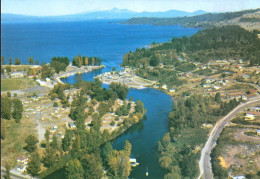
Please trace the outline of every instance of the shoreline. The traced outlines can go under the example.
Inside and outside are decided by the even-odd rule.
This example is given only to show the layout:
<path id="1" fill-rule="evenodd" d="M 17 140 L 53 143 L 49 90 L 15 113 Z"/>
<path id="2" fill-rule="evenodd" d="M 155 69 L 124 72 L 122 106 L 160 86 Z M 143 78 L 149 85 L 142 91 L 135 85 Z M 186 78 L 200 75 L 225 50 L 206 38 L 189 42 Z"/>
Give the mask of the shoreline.
<path id="1" fill-rule="evenodd" d="M 69 66 L 66 68 L 71 67 L 75 68 L 74 69 L 69 71 L 64 72 L 60 74 L 58 74 L 53 77 L 56 82 L 61 84 L 65 84 L 59 79 L 64 78 L 66 78 L 70 76 L 72 76 L 78 74 L 86 73 L 90 72 L 94 70 L 100 69 L 105 67 L 105 65 L 101 65 L 99 66 L 83 66 L 80 68 L 73 66 Z"/>

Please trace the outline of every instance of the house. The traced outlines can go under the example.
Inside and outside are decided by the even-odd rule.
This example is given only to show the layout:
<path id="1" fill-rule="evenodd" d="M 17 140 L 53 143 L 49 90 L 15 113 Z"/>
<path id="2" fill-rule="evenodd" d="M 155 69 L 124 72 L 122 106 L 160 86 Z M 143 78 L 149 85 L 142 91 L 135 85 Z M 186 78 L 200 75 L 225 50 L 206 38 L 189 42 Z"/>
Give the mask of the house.
<path id="1" fill-rule="evenodd" d="M 233 179 L 245 179 L 245 176 L 233 176 Z"/>
<path id="2" fill-rule="evenodd" d="M 50 132 L 50 134 L 55 134 L 56 130 L 55 129 L 51 129 Z"/>
<path id="3" fill-rule="evenodd" d="M 17 168 L 16 166 L 16 170 L 23 173 L 24 172 L 25 172 L 27 165 L 26 164 L 18 163 Z"/>
<path id="4" fill-rule="evenodd" d="M 249 121 L 247 120 L 254 120 L 255 118 L 256 117 L 252 114 L 246 114 L 245 119 L 245 120 Z"/>
<path id="5" fill-rule="evenodd" d="M 29 159 L 27 156 L 21 156 L 17 158 L 17 162 L 19 163 L 26 164 L 28 163 Z"/>
<path id="6" fill-rule="evenodd" d="M 247 74 L 243 74 L 242 77 L 244 79 L 249 79 L 250 77 L 251 76 Z"/>
<path id="7" fill-rule="evenodd" d="M 161 88 L 165 90 L 167 90 L 167 85 L 164 84 L 164 86 L 163 84 Z"/>
<path id="8" fill-rule="evenodd" d="M 213 88 L 216 90 L 218 90 L 222 87 L 216 85 L 215 84 Z"/>
<path id="9" fill-rule="evenodd" d="M 249 111 L 260 112 L 260 107 L 249 107 L 248 109 Z"/>
<path id="10" fill-rule="evenodd" d="M 209 78 L 205 79 L 206 84 L 207 83 L 211 83 L 215 81 L 217 79 L 212 78 Z"/>
<path id="11" fill-rule="evenodd" d="M 260 133 L 260 129 L 257 130 L 257 134 L 259 137 Z"/>
<path id="12" fill-rule="evenodd" d="M 203 84 L 204 89 L 205 88 L 207 88 L 211 87 L 211 84 Z"/>
<path id="13" fill-rule="evenodd" d="M 17 78 L 24 77 L 24 74 L 21 72 L 14 72 L 12 73 L 11 74 L 11 78 Z"/>
<path id="14" fill-rule="evenodd" d="M 248 98 L 244 95 L 241 96 L 241 97 L 243 101 L 246 101 Z"/>
<path id="15" fill-rule="evenodd" d="M 71 129 L 76 128 L 76 126 L 74 122 L 71 122 L 68 124 L 69 128 L 73 128 Z"/>
<path id="16" fill-rule="evenodd" d="M 176 92 L 176 90 L 174 89 L 170 89 L 169 92 L 172 93 Z"/>

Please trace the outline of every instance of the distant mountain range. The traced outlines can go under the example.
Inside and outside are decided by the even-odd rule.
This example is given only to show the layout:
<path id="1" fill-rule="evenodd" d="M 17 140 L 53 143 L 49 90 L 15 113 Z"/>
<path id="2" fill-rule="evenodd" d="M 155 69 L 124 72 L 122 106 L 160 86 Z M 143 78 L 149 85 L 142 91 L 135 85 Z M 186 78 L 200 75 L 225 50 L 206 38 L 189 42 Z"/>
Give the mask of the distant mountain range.
<path id="1" fill-rule="evenodd" d="M 102 11 L 88 12 L 70 15 L 56 16 L 29 16 L 14 14 L 8 14 L 2 13 L 1 15 L 1 19 L 2 23 L 7 23 L 26 22 L 30 22 L 51 21 L 78 21 L 94 19 L 127 19 L 139 17 L 151 17 L 166 18 L 175 17 L 192 16 L 204 14 L 207 12 L 201 10 L 193 12 L 188 12 L 176 10 L 171 10 L 163 12 L 136 12 L 125 9 L 120 9 L 114 8 L 114 9 Z"/>

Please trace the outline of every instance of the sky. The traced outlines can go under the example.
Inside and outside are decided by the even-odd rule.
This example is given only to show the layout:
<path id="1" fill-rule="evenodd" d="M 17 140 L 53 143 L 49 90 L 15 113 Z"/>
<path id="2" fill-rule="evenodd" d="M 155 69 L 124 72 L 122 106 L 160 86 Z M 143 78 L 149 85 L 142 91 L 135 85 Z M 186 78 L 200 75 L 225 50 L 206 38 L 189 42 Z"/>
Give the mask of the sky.
<path id="1" fill-rule="evenodd" d="M 165 11 L 174 9 L 179 10 L 191 12 L 198 10 L 203 10 L 209 12 L 220 12 L 235 11 L 247 9 L 253 9 L 260 8 L 260 0 L 1 0 L 1 13 L 7 13 L 27 15 L 44 16 L 51 16 L 73 14 L 85 12 L 89 12 L 101 10 L 107 10 L 115 8 L 123 9 L 127 9 L 138 12 L 145 11 L 155 12 L 156 11 Z"/>

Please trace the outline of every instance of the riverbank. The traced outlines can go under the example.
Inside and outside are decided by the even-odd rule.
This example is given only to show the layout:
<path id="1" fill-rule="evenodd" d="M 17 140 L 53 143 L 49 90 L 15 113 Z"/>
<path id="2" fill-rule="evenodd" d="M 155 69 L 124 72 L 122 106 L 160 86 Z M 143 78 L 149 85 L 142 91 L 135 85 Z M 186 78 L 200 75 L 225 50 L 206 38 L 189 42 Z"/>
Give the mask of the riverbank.
<path id="1" fill-rule="evenodd" d="M 79 74 L 91 72 L 91 71 L 103 68 L 105 67 L 105 65 L 97 66 L 83 66 L 79 68 L 75 66 L 69 65 L 66 70 L 66 72 L 63 72 L 54 76 L 54 80 L 58 83 L 65 84 L 59 79 L 64 78 L 75 75 L 75 74 Z"/>

